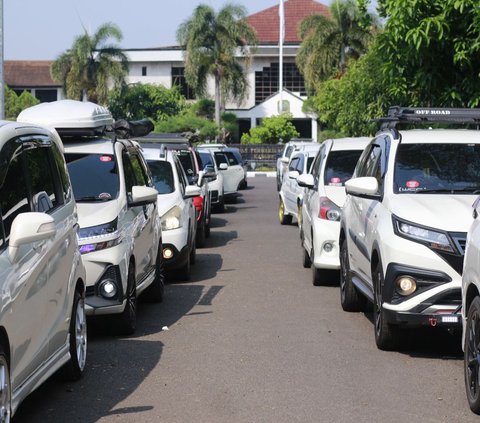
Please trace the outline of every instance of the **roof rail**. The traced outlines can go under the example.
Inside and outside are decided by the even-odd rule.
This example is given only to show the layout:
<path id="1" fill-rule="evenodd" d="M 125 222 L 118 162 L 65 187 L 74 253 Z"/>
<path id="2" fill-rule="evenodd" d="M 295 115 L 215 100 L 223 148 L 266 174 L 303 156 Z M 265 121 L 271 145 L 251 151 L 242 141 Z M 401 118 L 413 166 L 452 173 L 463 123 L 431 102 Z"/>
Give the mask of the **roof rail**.
<path id="1" fill-rule="evenodd" d="M 394 129 L 398 124 L 405 123 L 416 123 L 420 124 L 439 123 L 464 124 L 480 124 L 480 109 L 460 108 L 418 108 L 395 106 L 389 108 L 387 117 L 383 117 L 376 120 L 381 123 L 381 129 Z"/>

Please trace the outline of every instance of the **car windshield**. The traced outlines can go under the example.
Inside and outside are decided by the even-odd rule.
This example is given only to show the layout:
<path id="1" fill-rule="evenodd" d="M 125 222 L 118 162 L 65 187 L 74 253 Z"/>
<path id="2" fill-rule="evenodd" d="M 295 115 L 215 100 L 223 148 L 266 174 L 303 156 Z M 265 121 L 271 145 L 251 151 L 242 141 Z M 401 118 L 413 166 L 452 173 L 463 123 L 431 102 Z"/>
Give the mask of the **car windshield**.
<path id="1" fill-rule="evenodd" d="M 119 180 L 118 169 L 114 155 L 98 154 L 86 154 L 66 153 L 65 156 L 75 198 L 76 202 L 92 202 L 109 201 L 117 198 L 119 190 Z"/>
<path id="2" fill-rule="evenodd" d="M 172 167 L 170 163 L 166 161 L 161 161 L 149 160 L 147 162 L 152 174 L 154 185 L 159 194 L 166 194 L 174 192 L 175 189 L 174 184 L 174 177 Z"/>
<path id="3" fill-rule="evenodd" d="M 460 144 L 456 143 L 420 144 L 400 144 L 397 151 L 394 178 L 394 190 L 398 193 L 475 193 L 480 190 L 480 144 Z"/>
<path id="4" fill-rule="evenodd" d="M 324 184 L 327 186 L 344 186 L 345 182 L 351 178 L 358 160 L 363 150 L 339 150 L 337 151 L 331 151 L 327 158 L 324 175 Z"/>

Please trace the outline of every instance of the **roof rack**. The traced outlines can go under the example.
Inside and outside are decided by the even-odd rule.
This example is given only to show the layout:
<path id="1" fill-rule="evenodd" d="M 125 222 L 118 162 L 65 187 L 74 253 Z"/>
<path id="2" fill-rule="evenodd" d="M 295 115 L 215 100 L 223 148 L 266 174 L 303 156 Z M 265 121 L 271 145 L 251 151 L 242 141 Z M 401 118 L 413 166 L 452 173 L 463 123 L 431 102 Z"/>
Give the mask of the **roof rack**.
<path id="1" fill-rule="evenodd" d="M 480 124 L 480 109 L 458 108 L 416 108 L 396 106 L 389 107 L 388 116 L 377 119 L 375 120 L 381 124 L 381 129 L 395 129 L 398 124 L 405 123 L 416 123 L 420 124 L 439 123 L 464 124 Z"/>
<path id="2" fill-rule="evenodd" d="M 126 139 L 146 136 L 148 134 L 154 129 L 154 125 L 149 119 L 145 118 L 140 120 L 133 121 L 129 121 L 122 119 L 115 121 L 112 126 L 112 131 L 117 136 L 122 139 Z"/>

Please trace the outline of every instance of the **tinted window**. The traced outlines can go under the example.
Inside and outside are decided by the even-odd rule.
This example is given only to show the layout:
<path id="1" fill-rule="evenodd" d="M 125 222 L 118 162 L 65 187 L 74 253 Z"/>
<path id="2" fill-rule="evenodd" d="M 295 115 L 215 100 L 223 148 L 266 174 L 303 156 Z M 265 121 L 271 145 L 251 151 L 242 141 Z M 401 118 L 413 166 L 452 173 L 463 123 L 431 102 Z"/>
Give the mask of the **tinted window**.
<path id="1" fill-rule="evenodd" d="M 315 158 L 316 157 L 308 157 L 307 162 L 306 168 L 306 172 L 309 172 L 313 162 Z"/>
<path id="2" fill-rule="evenodd" d="M 177 157 L 178 157 L 183 168 L 187 176 L 189 183 L 190 184 L 194 184 L 196 179 L 196 170 L 194 162 L 190 152 L 188 151 L 181 151 L 177 153 Z"/>
<path id="3" fill-rule="evenodd" d="M 394 185 L 395 192 L 403 193 L 444 192 L 473 192 L 480 189 L 480 144 L 442 144 L 400 144 L 398 148 L 395 162 Z"/>
<path id="4" fill-rule="evenodd" d="M 135 185 L 140 186 L 148 186 L 149 184 L 149 180 L 140 158 L 137 154 L 130 154 L 131 163 L 132 167 L 135 177 Z"/>
<path id="5" fill-rule="evenodd" d="M 224 152 L 224 153 L 227 158 L 229 165 L 238 165 L 239 163 L 239 162 L 232 152 Z"/>
<path id="6" fill-rule="evenodd" d="M 202 167 L 204 170 L 207 165 L 211 165 L 214 166 L 213 158 L 212 158 L 211 154 L 204 152 L 200 152 L 200 155 L 202 163 Z"/>
<path id="7" fill-rule="evenodd" d="M 57 166 L 60 178 L 60 181 L 62 185 L 64 198 L 68 201 L 71 196 L 71 189 L 70 182 L 66 165 L 62 154 L 56 145 L 52 144 L 52 149 L 53 156 Z"/>
<path id="8" fill-rule="evenodd" d="M 65 157 L 71 180 L 74 194 L 76 201 L 106 201 L 117 198 L 119 189 L 119 182 L 118 169 L 114 155 L 92 154 L 82 154 L 66 153 Z"/>
<path id="9" fill-rule="evenodd" d="M 289 167 L 289 171 L 297 170 L 297 167 L 299 163 L 300 159 L 299 157 L 294 157 L 290 162 Z"/>
<path id="10" fill-rule="evenodd" d="M 147 161 L 152 174 L 153 181 L 155 189 L 161 194 L 166 194 L 174 192 L 175 188 L 174 183 L 174 177 L 171 165 L 168 161 Z"/>
<path id="11" fill-rule="evenodd" d="M 344 183 L 351 178 L 358 160 L 363 150 L 346 150 L 344 151 L 331 151 L 327 158 L 324 174 L 324 185 L 340 186 L 344 186 Z"/>
<path id="12" fill-rule="evenodd" d="M 218 167 L 221 163 L 226 163 L 227 165 L 229 164 L 227 159 L 224 153 L 222 152 L 214 152 L 215 161 L 216 161 Z"/>

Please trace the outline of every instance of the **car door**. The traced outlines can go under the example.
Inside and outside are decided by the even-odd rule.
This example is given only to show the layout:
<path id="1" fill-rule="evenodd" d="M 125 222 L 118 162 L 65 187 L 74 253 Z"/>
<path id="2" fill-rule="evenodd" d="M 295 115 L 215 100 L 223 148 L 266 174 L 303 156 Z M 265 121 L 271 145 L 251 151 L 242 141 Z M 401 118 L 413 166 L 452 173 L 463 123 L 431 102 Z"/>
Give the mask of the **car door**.
<path id="1" fill-rule="evenodd" d="M 134 252 L 136 263 L 136 284 L 141 284 L 154 264 L 158 246 L 158 239 L 157 228 L 155 223 L 156 215 L 156 202 L 148 205 L 129 207 L 133 215 Z M 131 193 L 132 186 L 153 186 L 144 161 L 134 147 L 123 151 L 122 158 L 125 175 L 127 193 Z"/>
<path id="2" fill-rule="evenodd" d="M 34 198 L 31 188 L 29 172 L 25 158 L 25 152 L 35 148 L 35 144 L 29 144 L 29 139 L 15 138 L 6 143 L 0 153 L 1 166 L 0 171 L 0 208 L 2 240 L 0 244 L 0 282 L 2 297 L 1 324 L 6 328 L 11 348 L 11 364 L 12 389 L 16 388 L 26 381 L 33 372 L 40 367 L 47 357 L 49 338 L 49 326 L 46 322 L 47 305 L 50 305 L 47 292 L 50 281 L 48 273 L 48 262 L 54 252 L 52 248 L 53 240 L 35 242 L 21 246 L 18 251 L 15 261 L 12 263 L 8 254 L 8 242 L 13 221 L 20 213 L 35 211 Z"/>
<path id="3" fill-rule="evenodd" d="M 232 174 L 235 181 L 234 184 L 236 190 L 245 177 L 245 172 L 242 164 L 237 158 L 233 152 L 229 151 L 223 151 L 227 159 L 230 171 Z"/>
<path id="4" fill-rule="evenodd" d="M 296 198 L 297 188 L 298 185 L 296 179 L 291 179 L 291 172 L 298 172 L 299 167 L 303 167 L 303 155 L 300 154 L 293 157 L 290 162 L 283 182 L 282 187 L 283 194 L 286 211 L 290 214 L 296 214 L 297 210 Z"/>
<path id="5" fill-rule="evenodd" d="M 223 152 L 219 151 L 214 151 L 214 157 L 218 167 L 222 164 L 227 164 L 227 169 L 220 170 L 223 176 L 224 194 L 229 194 L 233 193 L 237 191 L 238 184 L 235 175 L 236 171 L 230 166 L 227 158 Z"/>
<path id="6" fill-rule="evenodd" d="M 188 184 L 188 180 L 182 166 L 176 157 L 174 157 L 174 162 L 177 175 L 178 179 L 179 187 L 183 199 L 184 205 L 182 209 L 182 224 L 188 224 L 189 232 L 189 242 L 193 242 L 195 238 L 196 225 L 195 210 L 192 198 L 183 198 L 185 194 L 186 188 Z"/>
<path id="7" fill-rule="evenodd" d="M 381 207 L 381 200 L 377 198 L 367 198 L 351 195 L 349 199 L 351 205 L 349 208 L 347 235 L 351 269 L 356 272 L 366 281 L 371 283 L 371 259 L 373 239 L 376 225 L 377 207 Z M 386 169 L 387 155 L 387 141 L 384 137 L 380 137 L 373 140 L 372 142 L 366 149 L 359 160 L 354 177 L 364 177 L 368 176 L 377 178 L 379 186 L 378 196 L 383 193 L 383 182 Z"/>

